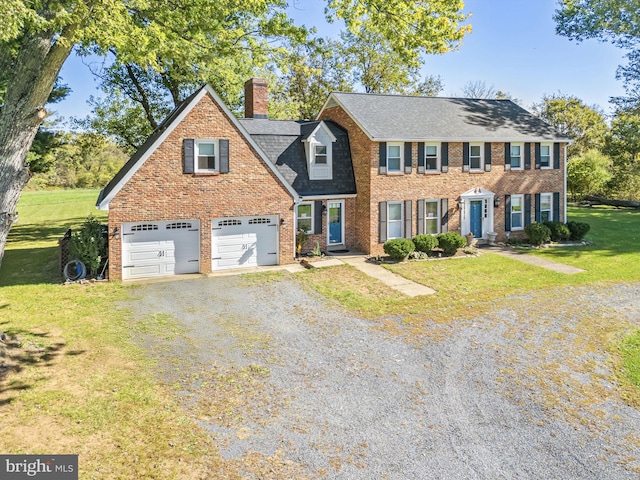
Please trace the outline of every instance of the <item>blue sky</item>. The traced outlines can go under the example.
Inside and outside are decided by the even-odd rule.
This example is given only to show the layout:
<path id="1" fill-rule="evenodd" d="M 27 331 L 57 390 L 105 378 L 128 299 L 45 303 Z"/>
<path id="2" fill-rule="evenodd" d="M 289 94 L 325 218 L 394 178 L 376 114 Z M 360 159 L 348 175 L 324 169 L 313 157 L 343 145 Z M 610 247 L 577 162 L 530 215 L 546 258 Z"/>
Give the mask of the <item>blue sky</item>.
<path id="1" fill-rule="evenodd" d="M 534 102 L 539 102 L 543 95 L 560 92 L 575 95 L 589 105 L 596 105 L 609 112 L 609 97 L 623 94 L 622 84 L 614 78 L 617 66 L 624 62 L 624 51 L 610 45 L 591 40 L 579 43 L 557 36 L 552 16 L 556 7 L 556 0 L 466 0 L 464 11 L 473 14 L 469 21 L 474 31 L 465 37 L 458 51 L 427 57 L 424 73 L 440 76 L 445 84 L 441 96 L 459 96 L 463 86 L 470 81 L 483 81 L 486 85 L 509 93 L 529 109 Z M 97 83 L 82 60 L 72 55 L 63 67 L 62 78 L 74 91 L 67 99 L 53 107 L 60 117 L 84 117 L 90 112 L 86 102 L 90 95 L 100 95 L 96 89 Z M 338 25 L 327 25 L 322 19 L 325 2 L 317 0 L 294 0 L 289 10 L 296 23 L 317 27 L 319 35 L 328 36 L 337 35 Z"/>

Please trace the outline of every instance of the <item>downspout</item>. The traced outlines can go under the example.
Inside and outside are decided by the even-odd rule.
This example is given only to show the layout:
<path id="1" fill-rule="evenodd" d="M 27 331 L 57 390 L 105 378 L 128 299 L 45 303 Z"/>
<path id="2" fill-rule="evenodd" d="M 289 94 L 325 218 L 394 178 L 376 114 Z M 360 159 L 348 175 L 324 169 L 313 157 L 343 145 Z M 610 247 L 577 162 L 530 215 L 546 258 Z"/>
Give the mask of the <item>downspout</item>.
<path id="1" fill-rule="evenodd" d="M 565 143 L 564 150 L 564 221 L 565 225 L 568 221 L 567 214 L 567 203 L 568 199 L 567 190 L 567 168 L 568 160 L 567 155 L 568 143 Z"/>
<path id="2" fill-rule="evenodd" d="M 293 224 L 292 222 L 294 232 L 293 239 L 293 258 L 295 262 L 297 250 L 297 244 L 296 235 L 297 233 L 295 228 L 297 219 L 296 213 L 297 211 L 297 207 L 302 201 L 302 197 L 297 197 L 294 201 L 293 207 L 294 206 L 292 215 Z"/>

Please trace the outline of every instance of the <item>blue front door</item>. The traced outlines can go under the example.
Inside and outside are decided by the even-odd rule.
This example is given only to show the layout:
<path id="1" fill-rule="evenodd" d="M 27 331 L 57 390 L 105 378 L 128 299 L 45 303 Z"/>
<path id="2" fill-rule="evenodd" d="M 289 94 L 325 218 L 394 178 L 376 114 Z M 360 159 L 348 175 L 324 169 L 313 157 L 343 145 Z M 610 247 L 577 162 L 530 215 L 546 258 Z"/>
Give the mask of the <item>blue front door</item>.
<path id="1" fill-rule="evenodd" d="M 482 230 L 482 222 L 483 218 L 482 205 L 483 202 L 480 200 L 470 201 L 470 230 L 473 234 L 474 238 L 482 238 L 483 233 Z"/>
<path id="2" fill-rule="evenodd" d="M 329 245 L 339 245 L 344 243 L 343 236 L 343 205 L 342 201 L 328 201 L 328 208 L 329 240 Z"/>

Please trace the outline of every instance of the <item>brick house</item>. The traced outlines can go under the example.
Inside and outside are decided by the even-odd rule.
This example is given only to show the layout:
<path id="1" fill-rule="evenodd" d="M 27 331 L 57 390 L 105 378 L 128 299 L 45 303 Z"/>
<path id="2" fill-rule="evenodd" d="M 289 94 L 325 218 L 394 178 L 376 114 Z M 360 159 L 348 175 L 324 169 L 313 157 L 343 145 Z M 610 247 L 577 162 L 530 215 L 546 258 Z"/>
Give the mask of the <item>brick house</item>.
<path id="1" fill-rule="evenodd" d="M 518 235 L 530 221 L 565 220 L 565 146 L 569 140 L 510 101 L 433 98 L 333 93 L 315 121 L 279 121 L 267 119 L 268 85 L 263 79 L 250 79 L 245 85 L 245 118 L 238 119 L 207 84 L 190 96 L 166 119 L 101 192 L 96 207 L 109 210 L 109 278 L 127 279 L 295 262 L 297 232 L 300 228 L 308 233 L 305 252 L 317 243 L 324 252 L 352 250 L 378 255 L 386 239 L 452 230 L 486 239 L 491 231 L 504 240 L 508 234 Z"/>

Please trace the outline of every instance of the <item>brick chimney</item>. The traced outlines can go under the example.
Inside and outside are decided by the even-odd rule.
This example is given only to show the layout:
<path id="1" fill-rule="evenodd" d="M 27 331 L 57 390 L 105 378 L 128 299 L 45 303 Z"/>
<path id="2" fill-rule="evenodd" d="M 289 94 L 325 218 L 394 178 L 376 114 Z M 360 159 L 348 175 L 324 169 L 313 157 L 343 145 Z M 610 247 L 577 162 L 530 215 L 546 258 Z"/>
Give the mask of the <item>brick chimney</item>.
<path id="1" fill-rule="evenodd" d="M 245 82 L 244 86 L 245 90 L 245 118 L 249 118 L 264 119 L 268 118 L 268 82 L 266 79 L 256 78 L 251 78 Z"/>

